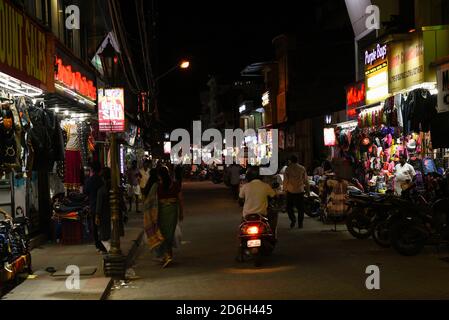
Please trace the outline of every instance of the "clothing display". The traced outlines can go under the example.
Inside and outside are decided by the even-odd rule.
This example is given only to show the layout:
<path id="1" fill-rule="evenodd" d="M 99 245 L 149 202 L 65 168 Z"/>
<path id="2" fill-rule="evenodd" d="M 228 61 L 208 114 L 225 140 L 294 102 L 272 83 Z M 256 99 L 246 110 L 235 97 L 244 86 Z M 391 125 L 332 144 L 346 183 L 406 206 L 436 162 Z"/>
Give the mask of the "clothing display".
<path id="1" fill-rule="evenodd" d="M 81 185 L 81 176 L 82 172 L 81 163 L 81 155 L 80 151 L 72 150 L 66 150 L 65 155 L 65 171 L 64 184 L 67 189 L 72 190 L 78 190 Z"/>

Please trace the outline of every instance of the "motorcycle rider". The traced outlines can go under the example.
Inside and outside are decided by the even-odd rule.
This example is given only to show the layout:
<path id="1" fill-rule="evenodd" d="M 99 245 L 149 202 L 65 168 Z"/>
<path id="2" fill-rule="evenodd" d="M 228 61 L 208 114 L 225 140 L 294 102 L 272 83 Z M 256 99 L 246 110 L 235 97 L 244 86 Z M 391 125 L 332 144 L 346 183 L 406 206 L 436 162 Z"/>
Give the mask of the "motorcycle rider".
<path id="1" fill-rule="evenodd" d="M 275 232 L 277 224 L 277 213 L 268 211 L 268 198 L 275 198 L 276 193 L 271 186 L 261 180 L 259 174 L 259 167 L 251 167 L 247 171 L 246 178 L 248 182 L 241 187 L 239 195 L 239 199 L 240 203 L 243 207 L 243 217 L 250 214 L 259 214 L 268 218 L 271 229 Z"/>

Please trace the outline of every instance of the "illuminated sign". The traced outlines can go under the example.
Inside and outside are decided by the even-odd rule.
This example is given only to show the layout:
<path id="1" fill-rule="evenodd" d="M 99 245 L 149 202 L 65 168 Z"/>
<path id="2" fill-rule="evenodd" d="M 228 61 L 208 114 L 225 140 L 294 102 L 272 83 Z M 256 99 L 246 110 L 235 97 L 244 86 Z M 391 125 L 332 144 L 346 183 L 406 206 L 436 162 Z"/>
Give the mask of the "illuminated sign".
<path id="1" fill-rule="evenodd" d="M 169 141 L 165 141 L 164 144 L 164 154 L 170 154 L 171 152 L 171 142 Z"/>
<path id="2" fill-rule="evenodd" d="M 388 96 L 389 92 L 387 49 L 387 45 L 379 45 L 378 43 L 372 51 L 366 51 L 365 56 L 365 86 L 366 90 L 365 99 L 366 104 L 372 104 L 380 101 L 384 99 Z"/>
<path id="3" fill-rule="evenodd" d="M 382 60 L 386 59 L 387 53 L 387 45 L 383 45 L 377 44 L 377 46 L 370 51 L 365 51 L 365 65 L 373 65 L 378 59 Z"/>
<path id="4" fill-rule="evenodd" d="M 124 88 L 114 88 L 112 89 L 100 89 L 98 92 L 98 108 L 99 130 L 102 132 L 124 132 L 125 130 L 124 96 Z"/>
<path id="5" fill-rule="evenodd" d="M 47 51 L 52 47 L 47 44 L 47 36 L 44 30 L 37 25 L 20 10 L 18 10 L 8 1 L 4 0 L 0 0 L 0 70 L 4 73 L 38 88 L 45 89 L 53 89 L 51 75 L 52 72 L 50 56 Z"/>
<path id="6" fill-rule="evenodd" d="M 335 146 L 336 144 L 336 139 L 335 132 L 334 128 L 324 128 L 324 145 L 327 146 Z"/>
<path id="7" fill-rule="evenodd" d="M 365 91 L 365 82 L 359 82 L 354 84 L 353 84 L 346 87 L 346 102 L 347 116 L 348 120 L 352 120 L 357 118 L 357 108 L 365 105 L 366 92 Z"/>
<path id="8" fill-rule="evenodd" d="M 269 92 L 265 92 L 262 97 L 262 105 L 263 107 L 267 106 L 270 103 Z"/>
<path id="9" fill-rule="evenodd" d="M 92 100 L 96 100 L 97 96 L 97 90 L 92 80 L 87 79 L 86 76 L 77 71 L 73 70 L 71 65 L 64 65 L 63 61 L 60 57 L 56 57 L 56 63 L 55 80 L 59 83 L 66 87 L 83 96 L 87 97 Z"/>

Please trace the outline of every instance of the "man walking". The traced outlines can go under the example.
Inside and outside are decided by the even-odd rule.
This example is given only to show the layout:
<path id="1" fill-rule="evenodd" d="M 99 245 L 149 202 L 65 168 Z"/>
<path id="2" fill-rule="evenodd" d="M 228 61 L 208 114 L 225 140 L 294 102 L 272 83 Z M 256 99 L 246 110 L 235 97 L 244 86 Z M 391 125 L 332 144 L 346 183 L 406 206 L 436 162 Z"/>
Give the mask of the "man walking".
<path id="1" fill-rule="evenodd" d="M 310 194 L 310 189 L 307 172 L 304 166 L 298 164 L 298 160 L 296 156 L 292 155 L 290 159 L 290 163 L 285 171 L 284 180 L 284 189 L 287 194 L 287 211 L 291 222 L 290 227 L 293 228 L 296 223 L 296 218 L 294 212 L 294 208 L 296 208 L 298 212 L 298 228 L 303 228 L 304 212 L 304 193 Z"/>
<path id="2" fill-rule="evenodd" d="M 230 166 L 229 171 L 231 188 L 233 196 L 235 200 L 238 200 L 239 195 L 240 179 L 241 166 L 235 163 L 234 163 Z"/>
<path id="3" fill-rule="evenodd" d="M 88 195 L 89 201 L 89 205 L 90 213 L 92 218 L 93 226 L 93 235 L 96 248 L 100 251 L 106 252 L 106 249 L 102 243 L 99 238 L 98 229 L 97 225 L 95 221 L 96 212 L 97 196 L 99 190 L 104 184 L 102 177 L 100 176 L 101 166 L 99 162 L 93 162 L 91 167 L 93 174 L 86 182 L 84 193 Z"/>

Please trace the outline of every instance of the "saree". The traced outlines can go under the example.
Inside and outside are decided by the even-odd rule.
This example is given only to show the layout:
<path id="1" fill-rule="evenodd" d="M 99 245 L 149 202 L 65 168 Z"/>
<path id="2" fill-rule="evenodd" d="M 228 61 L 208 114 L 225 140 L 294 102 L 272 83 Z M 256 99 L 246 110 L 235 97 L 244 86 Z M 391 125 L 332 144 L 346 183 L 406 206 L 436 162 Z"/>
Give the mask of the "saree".
<path id="1" fill-rule="evenodd" d="M 164 238 L 159 228 L 158 221 L 158 198 L 157 196 L 158 184 L 154 183 L 150 190 L 149 194 L 145 197 L 144 202 L 144 228 L 147 238 L 149 248 L 152 250 L 160 246 L 164 239 Z"/>
<path id="2" fill-rule="evenodd" d="M 171 256 L 171 254 L 175 238 L 175 232 L 178 220 L 178 214 L 179 206 L 177 198 L 159 199 L 159 211 L 158 224 L 162 234 L 164 240 L 158 248 L 158 253 L 160 257 L 167 254 Z"/>

